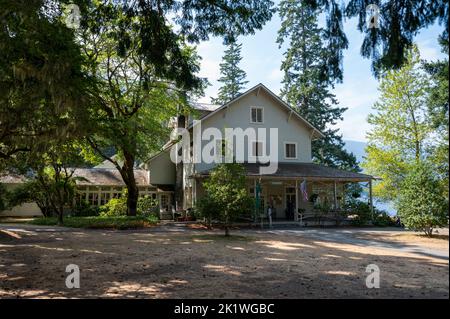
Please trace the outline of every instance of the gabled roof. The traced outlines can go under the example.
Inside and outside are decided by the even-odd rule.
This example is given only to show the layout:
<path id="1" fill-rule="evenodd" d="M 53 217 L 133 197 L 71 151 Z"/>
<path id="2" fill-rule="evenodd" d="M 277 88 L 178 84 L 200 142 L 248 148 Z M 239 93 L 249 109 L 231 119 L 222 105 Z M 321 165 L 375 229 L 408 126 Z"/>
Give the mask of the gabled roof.
<path id="1" fill-rule="evenodd" d="M 260 83 L 241 94 L 232 100 L 216 109 L 200 119 L 205 120 L 210 117 L 217 113 L 226 108 L 230 105 L 257 90 L 263 90 L 276 100 L 279 104 L 285 108 L 294 115 L 299 120 L 309 128 L 313 131 L 313 133 L 316 137 L 323 138 L 324 134 L 310 123 L 304 118 L 294 109 L 288 104 L 282 100 L 282 99 L 261 83 Z M 192 124 L 188 127 L 192 129 Z"/>

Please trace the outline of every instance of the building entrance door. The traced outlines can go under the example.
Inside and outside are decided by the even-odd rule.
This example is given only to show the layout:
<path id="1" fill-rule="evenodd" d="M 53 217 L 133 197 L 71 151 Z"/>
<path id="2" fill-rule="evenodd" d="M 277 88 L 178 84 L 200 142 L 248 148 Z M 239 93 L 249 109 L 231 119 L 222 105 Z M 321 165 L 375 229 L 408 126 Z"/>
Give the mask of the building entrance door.
<path id="1" fill-rule="evenodd" d="M 285 213 L 286 211 L 286 219 L 289 220 L 294 220 L 295 207 L 296 203 L 296 196 L 295 187 L 287 187 L 286 190 L 285 202 L 286 208 Z"/>
<path id="2" fill-rule="evenodd" d="M 267 205 L 272 205 L 273 209 L 272 216 L 273 219 L 277 219 L 284 218 L 284 213 L 283 192 L 283 188 L 278 185 L 271 185 L 268 189 Z"/>

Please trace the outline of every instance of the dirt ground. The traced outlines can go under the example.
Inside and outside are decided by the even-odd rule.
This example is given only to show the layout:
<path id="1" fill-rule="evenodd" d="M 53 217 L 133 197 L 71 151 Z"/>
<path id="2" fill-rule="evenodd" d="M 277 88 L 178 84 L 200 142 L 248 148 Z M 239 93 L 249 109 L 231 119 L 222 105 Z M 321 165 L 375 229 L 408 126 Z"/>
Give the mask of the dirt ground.
<path id="1" fill-rule="evenodd" d="M 224 238 L 220 232 L 166 226 L 134 231 L 104 231 L 16 225 L 0 225 L 0 298 L 250 298 L 449 298 L 448 235 L 435 239 L 424 238 L 407 232 L 328 229 L 260 230 L 236 230 L 230 239 Z M 81 276 L 79 289 L 68 289 L 65 285 L 67 264 L 79 265 Z M 380 270 L 380 289 L 370 289 L 366 288 L 366 267 L 370 264 L 376 264 Z"/>

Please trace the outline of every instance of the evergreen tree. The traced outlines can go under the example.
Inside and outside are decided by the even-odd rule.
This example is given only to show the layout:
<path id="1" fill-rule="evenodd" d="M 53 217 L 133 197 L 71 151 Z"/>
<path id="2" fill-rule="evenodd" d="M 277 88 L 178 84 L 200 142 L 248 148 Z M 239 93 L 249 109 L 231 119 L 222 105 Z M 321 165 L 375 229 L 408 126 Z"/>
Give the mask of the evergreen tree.
<path id="1" fill-rule="evenodd" d="M 381 71 L 400 68 L 406 62 L 407 50 L 412 44 L 414 37 L 422 30 L 437 22 L 445 27 L 441 36 L 448 39 L 448 1 L 440 0 L 417 0 L 413 1 L 393 0 L 354 0 L 346 1 L 345 5 L 340 0 L 307 0 L 302 2 L 312 9 L 320 9 L 324 11 L 325 21 L 325 40 L 327 49 L 330 54 L 328 67 L 332 71 L 339 70 L 343 57 L 342 51 L 348 48 L 348 40 L 344 32 L 343 23 L 345 18 L 358 18 L 357 29 L 365 35 L 361 48 L 361 56 L 372 59 L 372 70 L 377 77 L 382 75 Z M 371 5 L 376 5 L 378 9 L 372 14 L 369 9 Z M 376 27 L 372 24 L 376 18 L 378 22 Z"/>
<path id="2" fill-rule="evenodd" d="M 338 102 L 335 97 L 330 91 L 335 81 L 340 79 L 341 74 L 329 72 L 327 67 L 330 56 L 323 43 L 324 30 L 318 27 L 317 20 L 319 12 L 313 9 L 300 0 L 283 0 L 280 4 L 280 13 L 282 20 L 282 24 L 277 41 L 281 47 L 287 40 L 289 46 L 284 55 L 284 59 L 281 68 L 284 72 L 282 97 L 313 125 L 324 133 L 325 138 L 312 142 L 313 161 L 333 167 L 358 171 L 359 169 L 355 156 L 345 151 L 342 136 L 338 134 L 338 129 L 332 128 L 342 116 L 346 109 L 338 106 Z"/>
<path id="3" fill-rule="evenodd" d="M 219 91 L 217 99 L 212 99 L 212 102 L 216 104 L 224 104 L 228 102 L 237 97 L 241 93 L 248 81 L 246 81 L 246 72 L 239 68 L 239 62 L 242 60 L 241 53 L 242 44 L 238 44 L 233 41 L 228 44 L 222 59 L 223 61 L 220 65 L 220 70 L 221 76 L 218 81 L 223 84 Z"/>

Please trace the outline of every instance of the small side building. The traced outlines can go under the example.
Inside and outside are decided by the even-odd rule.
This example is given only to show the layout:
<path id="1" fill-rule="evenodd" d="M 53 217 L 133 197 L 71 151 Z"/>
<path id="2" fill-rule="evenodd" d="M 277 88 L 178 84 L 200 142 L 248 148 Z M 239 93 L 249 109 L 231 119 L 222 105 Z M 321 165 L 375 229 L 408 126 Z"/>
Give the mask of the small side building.
<path id="1" fill-rule="evenodd" d="M 73 176 L 77 178 L 76 183 L 77 192 L 75 198 L 75 203 L 85 201 L 93 206 L 100 206 L 106 204 L 110 199 L 121 197 L 123 192 L 126 187 L 118 170 L 114 168 L 97 167 L 93 168 L 75 168 Z M 161 184 L 155 185 L 151 183 L 149 171 L 144 169 L 135 169 L 134 172 L 136 181 L 139 191 L 139 196 L 149 196 L 158 201 L 161 214 L 171 212 L 174 188 L 173 184 Z M 36 203 L 26 203 L 8 210 L 0 211 L 0 217 L 28 217 L 43 216 Z M 12 190 L 27 181 L 25 176 L 11 174 L 0 176 L 0 183 L 5 185 L 7 190 Z"/>

